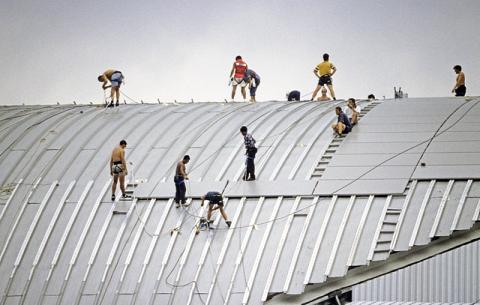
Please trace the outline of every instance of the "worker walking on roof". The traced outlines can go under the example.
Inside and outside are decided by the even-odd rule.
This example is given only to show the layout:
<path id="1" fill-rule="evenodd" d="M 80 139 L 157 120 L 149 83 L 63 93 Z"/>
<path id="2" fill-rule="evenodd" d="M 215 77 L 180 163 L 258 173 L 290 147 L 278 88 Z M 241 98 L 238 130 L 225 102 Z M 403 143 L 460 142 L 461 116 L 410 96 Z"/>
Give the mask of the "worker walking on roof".
<path id="1" fill-rule="evenodd" d="M 241 91 L 244 101 L 246 98 L 246 87 L 248 83 L 245 80 L 246 72 L 248 69 L 248 65 L 243 61 L 241 56 L 236 56 L 236 60 L 233 64 L 232 69 L 230 73 L 230 77 L 232 86 L 232 93 L 231 95 L 232 101 L 234 100 L 237 86 L 240 85 L 241 87 Z"/>
<path id="2" fill-rule="evenodd" d="M 180 207 L 180 205 L 185 205 L 186 203 L 186 189 L 185 180 L 186 180 L 190 179 L 186 173 L 186 164 L 188 164 L 190 160 L 190 156 L 189 155 L 185 155 L 182 160 L 181 160 L 177 163 L 176 170 L 174 178 L 174 182 L 176 190 L 175 198 L 176 208 Z"/>
<path id="3" fill-rule="evenodd" d="M 352 128 L 350 121 L 346 114 L 343 112 L 341 107 L 337 106 L 335 110 L 336 112 L 337 118 L 337 122 L 336 124 L 332 124 L 332 128 L 337 134 L 341 136 L 350 132 Z"/>
<path id="4" fill-rule="evenodd" d="M 115 147 L 112 152 L 109 166 L 110 170 L 110 175 L 113 176 L 112 193 L 111 200 L 115 202 L 116 185 L 117 187 L 118 180 L 120 180 L 120 186 L 122 193 L 122 199 L 126 199 L 130 198 L 125 191 L 125 177 L 128 173 L 127 166 L 125 158 L 125 149 L 128 143 L 124 140 L 121 140 L 119 146 Z"/>
<path id="5" fill-rule="evenodd" d="M 336 72 L 336 67 L 329 60 L 329 54 L 324 53 L 323 58 L 324 61 L 316 66 L 313 72 L 319 78 L 317 86 L 314 91 L 311 100 L 312 101 L 314 100 L 319 90 L 326 85 L 330 91 L 330 95 L 331 95 L 333 100 L 336 100 L 335 93 L 333 89 L 332 81 L 332 77 Z"/>
<path id="6" fill-rule="evenodd" d="M 205 200 L 209 201 L 209 206 L 207 214 L 206 224 L 209 228 L 213 222 L 213 220 L 211 220 L 212 213 L 213 211 L 218 209 L 220 212 L 227 226 L 230 227 L 232 222 L 228 220 L 228 216 L 224 210 L 224 206 L 223 197 L 221 193 L 214 191 L 210 191 L 205 195 L 201 197 L 201 204 L 202 208 Z"/>
<path id="7" fill-rule="evenodd" d="M 248 84 L 250 93 L 250 102 L 256 102 L 256 92 L 258 87 L 260 83 L 260 76 L 254 71 L 250 69 L 247 69 L 245 74 L 246 80 Z"/>
<path id="8" fill-rule="evenodd" d="M 108 107 L 114 107 L 114 100 L 116 100 L 115 106 L 119 106 L 120 87 L 124 78 L 123 74 L 119 71 L 112 69 L 108 69 L 110 70 L 106 70 L 103 74 L 98 77 L 98 81 L 103 83 L 102 87 L 105 91 L 107 88 L 111 88 L 111 92 L 110 96 L 111 100 L 110 104 L 106 105 Z M 110 85 L 106 85 L 109 83 L 110 81 Z"/>
<path id="9" fill-rule="evenodd" d="M 255 140 L 252 135 L 248 133 L 248 130 L 246 126 L 241 126 L 240 131 L 244 138 L 244 143 L 246 151 L 246 169 L 245 174 L 243 178 L 243 180 L 248 181 L 252 181 L 256 179 L 255 176 L 255 167 L 254 160 L 257 152 L 257 148 L 255 146 L 256 141 Z"/>
<path id="10" fill-rule="evenodd" d="M 462 73 L 462 67 L 459 65 L 455 65 L 453 69 L 457 75 L 456 82 L 454 88 L 452 89 L 452 93 L 455 93 L 455 96 L 464 96 L 466 95 L 465 76 L 463 71 Z"/>

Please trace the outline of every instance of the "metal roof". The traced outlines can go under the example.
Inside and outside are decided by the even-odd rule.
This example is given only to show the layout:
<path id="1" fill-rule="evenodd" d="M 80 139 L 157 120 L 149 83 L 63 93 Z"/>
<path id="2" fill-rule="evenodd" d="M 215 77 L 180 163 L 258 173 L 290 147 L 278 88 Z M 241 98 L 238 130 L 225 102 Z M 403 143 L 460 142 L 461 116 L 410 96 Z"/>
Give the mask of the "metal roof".
<path id="1" fill-rule="evenodd" d="M 405 268 L 368 281 L 352 287 L 352 299 L 356 305 L 362 301 L 377 301 L 392 302 L 405 301 L 428 302 L 470 303 L 480 300 L 480 240 L 479 240 L 433 257 Z"/>
<path id="2" fill-rule="evenodd" d="M 480 153 L 474 145 L 466 145 L 451 138 L 438 139 L 460 125 L 459 134 L 476 128 L 477 122 L 471 119 L 479 109 L 477 100 L 447 98 L 363 103 L 365 115 L 352 133 L 343 138 L 333 138 L 330 125 L 334 119 L 333 109 L 343 101 L 323 103 L 298 102 L 232 103 L 205 103 L 178 105 L 129 105 L 107 110 L 90 106 L 0 107 L 0 184 L 2 188 L 0 211 L 0 271 L 5 280 L 0 281 L 1 304 L 260 304 L 280 292 L 269 302 L 282 303 L 285 297 L 313 298 L 343 286 L 337 279 L 357 280 L 352 274 L 365 274 L 382 262 L 392 270 L 401 266 L 393 261 L 396 252 L 409 254 L 402 264 L 415 257 L 420 259 L 479 237 L 474 223 L 480 218 L 478 158 L 467 158 L 464 166 L 457 164 L 450 165 L 451 178 L 441 166 L 454 153 Z M 127 160 L 132 162 L 128 186 L 138 197 L 132 202 L 110 202 L 109 190 L 111 183 L 107 166 L 111 150 L 123 137 L 128 141 Z M 226 210 L 234 224 L 229 231 L 217 216 L 218 229 L 196 235 L 193 228 L 205 211 L 198 205 L 198 196 L 207 190 L 226 187 Z M 192 203 L 188 209 L 175 208 L 172 200 L 174 165 L 186 152 L 193 157 L 189 166 Z M 258 182 L 244 182 L 240 179 L 244 166 L 243 143 L 237 130 L 246 124 L 257 140 L 259 151 L 256 161 Z M 403 161 L 406 152 L 390 160 L 398 165 L 384 161 L 410 145 L 419 145 L 407 151 L 413 154 Z M 403 127 L 407 131 L 391 143 L 387 134 L 374 135 L 380 131 L 399 133 Z M 412 129 L 414 115 L 430 128 Z M 425 245 L 432 251 L 413 255 L 412 251 Z M 426 173 L 419 160 L 423 160 L 436 169 Z M 433 240 L 451 236 L 448 244 Z M 390 125 L 403 117 L 396 130 Z M 421 153 L 422 142 L 427 143 L 425 155 Z M 355 162 L 356 156 L 362 161 L 360 169 Z"/>
<path id="3" fill-rule="evenodd" d="M 480 304 L 480 303 L 436 303 L 430 302 L 432 303 L 426 302 L 410 302 L 404 301 L 396 302 L 378 301 L 380 302 L 368 301 L 360 301 L 356 302 L 352 302 L 347 304 L 354 305 L 475 305 Z"/>

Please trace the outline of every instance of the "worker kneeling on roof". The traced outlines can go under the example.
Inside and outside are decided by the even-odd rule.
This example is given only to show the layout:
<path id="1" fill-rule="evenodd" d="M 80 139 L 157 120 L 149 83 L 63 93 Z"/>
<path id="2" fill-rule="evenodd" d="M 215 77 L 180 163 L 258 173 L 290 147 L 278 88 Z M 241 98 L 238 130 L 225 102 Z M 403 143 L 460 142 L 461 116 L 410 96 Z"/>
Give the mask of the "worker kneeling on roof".
<path id="1" fill-rule="evenodd" d="M 217 209 L 221 211 L 220 212 L 227 226 L 230 227 L 231 225 L 231 221 L 227 219 L 229 218 L 224 210 L 224 206 L 223 197 L 221 193 L 215 191 L 211 191 L 201 197 L 201 206 L 203 207 L 205 199 L 209 201 L 209 206 L 207 216 L 207 226 L 210 227 L 213 222 L 213 220 L 211 220 L 212 212 Z"/>

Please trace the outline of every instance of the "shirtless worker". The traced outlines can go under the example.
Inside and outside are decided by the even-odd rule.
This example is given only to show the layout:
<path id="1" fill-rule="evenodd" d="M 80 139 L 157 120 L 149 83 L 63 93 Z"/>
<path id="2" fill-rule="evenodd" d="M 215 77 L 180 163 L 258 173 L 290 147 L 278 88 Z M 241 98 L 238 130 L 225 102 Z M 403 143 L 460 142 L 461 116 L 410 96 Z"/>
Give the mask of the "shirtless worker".
<path id="1" fill-rule="evenodd" d="M 312 101 L 314 100 L 319 90 L 326 85 L 328 87 L 331 96 L 333 100 L 336 100 L 335 93 L 333 89 L 332 81 L 331 77 L 336 73 L 336 68 L 329 60 L 329 54 L 324 53 L 323 56 L 324 61 L 316 66 L 313 72 L 319 79 L 317 86 L 314 91 L 311 100 Z"/>
<path id="2" fill-rule="evenodd" d="M 459 65 L 455 65 L 453 68 L 455 72 L 457 75 L 456 82 L 454 88 L 452 89 L 452 93 L 455 93 L 455 96 L 465 96 L 466 92 L 465 80 L 465 76 L 463 72 L 462 71 L 462 67 Z"/>
<path id="3" fill-rule="evenodd" d="M 181 205 L 187 204 L 186 203 L 186 199 L 185 197 L 186 193 L 186 189 L 185 180 L 186 180 L 190 179 L 186 173 L 186 165 L 190 161 L 190 157 L 189 155 L 185 155 L 182 160 L 181 160 L 177 163 L 176 170 L 174 178 L 174 181 L 176 190 L 175 199 L 177 209 Z"/>
<path id="4" fill-rule="evenodd" d="M 120 180 L 120 186 L 122 193 L 122 199 L 126 199 L 130 198 L 125 191 L 125 177 L 128 173 L 127 166 L 125 158 L 125 149 L 128 143 L 124 140 L 121 140 L 119 145 L 113 149 L 110 161 L 110 175 L 113 176 L 112 193 L 111 200 L 115 202 L 115 196 L 116 188 L 118 180 Z"/>
<path id="5" fill-rule="evenodd" d="M 241 91 L 244 101 L 246 98 L 246 87 L 248 83 L 245 79 L 247 68 L 248 70 L 248 65 L 243 61 L 241 56 L 236 56 L 236 60 L 233 64 L 232 69 L 230 73 L 230 77 L 232 86 L 232 92 L 231 97 L 233 102 L 235 95 L 237 86 L 240 85 L 241 87 Z"/>
<path id="6" fill-rule="evenodd" d="M 106 90 L 107 88 L 111 88 L 111 92 L 110 96 L 111 100 L 110 104 L 105 106 L 112 107 L 114 107 L 114 101 L 116 96 L 116 106 L 119 106 L 120 87 L 122 83 L 124 77 L 122 73 L 119 71 L 112 69 L 108 69 L 110 70 L 106 70 L 103 74 L 98 77 L 98 81 L 103 83 L 102 86 L 103 90 Z M 110 85 L 106 85 L 109 83 L 110 81 Z"/>
<path id="7" fill-rule="evenodd" d="M 327 89 L 324 87 L 322 87 L 321 92 L 322 95 L 316 100 L 321 101 L 329 101 L 330 99 L 331 98 L 327 96 Z"/>
<path id="8" fill-rule="evenodd" d="M 208 208 L 206 224 L 209 228 L 213 222 L 213 220 L 211 220 L 212 212 L 217 209 L 221 211 L 220 212 L 227 226 L 230 227 L 232 222 L 228 220 L 228 216 L 224 210 L 224 205 L 223 198 L 222 194 L 218 192 L 214 192 L 210 191 L 205 195 L 201 197 L 201 206 L 203 207 L 205 199 L 209 201 L 209 208 Z"/>

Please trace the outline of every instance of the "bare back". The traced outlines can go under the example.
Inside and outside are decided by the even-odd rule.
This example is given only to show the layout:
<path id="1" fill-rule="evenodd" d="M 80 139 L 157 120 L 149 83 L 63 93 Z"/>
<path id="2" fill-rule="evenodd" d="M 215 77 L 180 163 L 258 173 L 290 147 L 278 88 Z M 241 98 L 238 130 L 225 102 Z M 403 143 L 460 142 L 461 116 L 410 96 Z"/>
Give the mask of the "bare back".
<path id="1" fill-rule="evenodd" d="M 111 159 L 112 162 L 120 162 L 124 163 L 124 160 L 125 152 L 123 148 L 119 146 L 118 146 L 113 149 Z"/>

